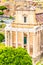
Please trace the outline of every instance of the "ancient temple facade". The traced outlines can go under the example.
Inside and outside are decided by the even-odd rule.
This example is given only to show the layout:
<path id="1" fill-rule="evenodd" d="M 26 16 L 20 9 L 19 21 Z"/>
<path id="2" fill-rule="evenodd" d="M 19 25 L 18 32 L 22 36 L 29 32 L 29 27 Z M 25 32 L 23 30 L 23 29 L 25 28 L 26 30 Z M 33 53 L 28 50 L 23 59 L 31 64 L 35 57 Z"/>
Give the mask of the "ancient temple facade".
<path id="1" fill-rule="evenodd" d="M 43 10 L 41 9 L 40 8 L 38 12 L 38 9 L 33 6 L 27 6 L 26 2 L 23 6 L 21 5 L 16 6 L 15 11 L 15 19 L 16 20 L 12 21 L 12 23 L 6 26 L 5 31 L 5 45 L 7 46 L 16 47 L 14 48 L 20 47 L 25 48 L 30 55 L 34 58 L 35 58 L 39 56 L 43 53 Z"/>

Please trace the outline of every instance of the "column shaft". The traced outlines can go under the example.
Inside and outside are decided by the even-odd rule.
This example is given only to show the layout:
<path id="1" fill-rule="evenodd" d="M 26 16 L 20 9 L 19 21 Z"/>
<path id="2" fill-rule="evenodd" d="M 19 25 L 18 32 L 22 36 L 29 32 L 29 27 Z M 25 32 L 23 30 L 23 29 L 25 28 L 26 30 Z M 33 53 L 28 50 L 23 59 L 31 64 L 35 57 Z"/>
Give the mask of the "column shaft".
<path id="1" fill-rule="evenodd" d="M 27 33 L 27 50 L 29 54 L 30 52 L 29 41 L 29 33 Z"/>
<path id="2" fill-rule="evenodd" d="M 33 38 L 33 57 L 37 56 L 36 55 L 36 53 L 37 49 L 35 48 L 37 48 L 36 45 L 36 33 L 34 31 Z"/>
<path id="3" fill-rule="evenodd" d="M 12 46 L 12 31 L 10 31 L 10 46 Z"/>
<path id="4" fill-rule="evenodd" d="M 5 29 L 5 46 L 7 46 L 7 32 L 6 34 L 7 31 Z"/>
<path id="5" fill-rule="evenodd" d="M 39 50 L 38 50 L 40 54 L 40 49 L 41 41 L 41 32 L 39 30 L 39 49 L 38 47 Z"/>
<path id="6" fill-rule="evenodd" d="M 17 38 L 18 38 L 17 34 L 17 30 L 16 32 L 16 48 L 18 47 L 18 39 Z"/>
<path id="7" fill-rule="evenodd" d="M 22 31 L 22 48 L 24 48 L 24 35 Z"/>

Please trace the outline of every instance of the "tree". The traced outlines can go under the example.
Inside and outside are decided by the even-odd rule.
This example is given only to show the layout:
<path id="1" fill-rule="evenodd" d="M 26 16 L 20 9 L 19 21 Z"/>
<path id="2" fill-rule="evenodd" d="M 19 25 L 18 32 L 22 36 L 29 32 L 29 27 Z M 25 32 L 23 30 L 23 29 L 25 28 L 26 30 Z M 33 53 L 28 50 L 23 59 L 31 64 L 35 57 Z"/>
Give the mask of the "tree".
<path id="1" fill-rule="evenodd" d="M 9 19 L 12 19 L 14 17 L 10 16 Z"/>
<path id="2" fill-rule="evenodd" d="M 18 49 L 10 47 L 9 48 L 7 47 L 3 49 L 0 49 L 0 65 L 32 65 L 32 59 L 28 54 L 26 50 L 22 48 L 16 48 Z"/>
<path id="3" fill-rule="evenodd" d="M 0 41 L 1 43 L 4 39 L 4 35 L 0 33 Z"/>
<path id="4" fill-rule="evenodd" d="M 1 11 L 8 9 L 4 6 L 0 6 L 0 10 L 3 10 Z"/>
<path id="5" fill-rule="evenodd" d="M 3 23 L 5 21 L 1 20 L 0 22 Z"/>
<path id="6" fill-rule="evenodd" d="M 5 13 L 2 11 L 8 9 L 4 6 L 0 6 L 0 11 L 1 9 L 0 15 L 3 15 Z"/>
<path id="7" fill-rule="evenodd" d="M 5 13 L 1 12 L 0 11 L 0 15 L 3 15 Z"/>
<path id="8" fill-rule="evenodd" d="M 4 21 L 0 21 L 2 24 L 0 24 L 0 28 L 3 29 L 1 28 L 5 28 L 6 24 L 3 24 Z"/>

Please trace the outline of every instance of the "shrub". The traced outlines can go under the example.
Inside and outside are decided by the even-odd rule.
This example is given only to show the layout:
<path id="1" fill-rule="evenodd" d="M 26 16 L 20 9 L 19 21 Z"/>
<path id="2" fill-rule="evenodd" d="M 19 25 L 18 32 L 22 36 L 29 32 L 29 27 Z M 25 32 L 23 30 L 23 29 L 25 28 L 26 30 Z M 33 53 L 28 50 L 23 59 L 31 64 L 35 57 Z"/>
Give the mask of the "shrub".
<path id="1" fill-rule="evenodd" d="M 0 28 L 5 28 L 6 24 L 3 24 L 3 22 L 0 26 Z"/>
<path id="2" fill-rule="evenodd" d="M 1 20 L 0 22 L 3 23 L 5 21 Z"/>
<path id="3" fill-rule="evenodd" d="M 2 11 L 6 9 L 8 9 L 4 6 L 0 6 L 0 10 L 2 10 Z"/>
<path id="4" fill-rule="evenodd" d="M 43 61 L 40 61 L 35 64 L 37 65 L 43 65 L 41 62 Z"/>
<path id="5" fill-rule="evenodd" d="M 11 17 L 10 15 L 9 19 L 13 19 L 12 15 Z"/>
<path id="6" fill-rule="evenodd" d="M 32 65 L 32 59 L 28 54 L 26 50 L 22 48 L 16 48 L 18 49 L 12 48 L 11 47 L 9 48 L 0 49 L 0 65 Z"/>
<path id="7" fill-rule="evenodd" d="M 0 11 L 1 9 L 0 15 L 3 15 L 5 13 L 2 11 L 8 9 L 4 6 L 0 6 Z"/>
<path id="8" fill-rule="evenodd" d="M 3 15 L 4 13 L 5 12 L 0 12 L 0 15 Z"/>
<path id="9" fill-rule="evenodd" d="M 6 24 L 2 24 L 2 28 L 5 28 Z"/>
<path id="10" fill-rule="evenodd" d="M 5 44 L 1 42 L 0 45 L 0 49 L 3 48 L 5 48 Z"/>
<path id="11" fill-rule="evenodd" d="M 5 38 L 3 34 L 0 33 L 0 41 L 1 43 L 4 39 Z"/>

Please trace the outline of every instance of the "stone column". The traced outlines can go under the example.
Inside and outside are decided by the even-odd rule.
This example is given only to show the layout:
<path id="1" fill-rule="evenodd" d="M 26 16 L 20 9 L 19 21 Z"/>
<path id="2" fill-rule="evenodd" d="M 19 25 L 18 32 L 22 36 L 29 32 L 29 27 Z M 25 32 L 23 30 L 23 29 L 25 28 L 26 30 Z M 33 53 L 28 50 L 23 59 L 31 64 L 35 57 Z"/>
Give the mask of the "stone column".
<path id="1" fill-rule="evenodd" d="M 30 52 L 29 41 L 29 33 L 27 33 L 27 50 L 29 54 Z"/>
<path id="2" fill-rule="evenodd" d="M 38 31 L 37 34 L 37 40 L 36 44 L 37 48 L 37 55 L 36 53 L 37 57 L 40 53 L 40 31 Z"/>
<path id="3" fill-rule="evenodd" d="M 40 49 L 41 41 L 41 31 L 39 31 L 39 53 L 41 53 Z"/>
<path id="4" fill-rule="evenodd" d="M 38 56 L 38 52 L 39 40 L 39 32 L 37 30 L 37 39 L 36 44 L 37 50 L 37 54 Z"/>
<path id="5" fill-rule="evenodd" d="M 36 33 L 34 31 L 33 36 L 33 57 L 37 56 L 36 55 L 37 50 L 36 41 Z"/>
<path id="6" fill-rule="evenodd" d="M 10 31 L 10 45 L 12 48 L 12 31 Z"/>
<path id="7" fill-rule="evenodd" d="M 24 48 L 24 33 L 22 31 L 22 48 Z"/>
<path id="8" fill-rule="evenodd" d="M 18 46 L 18 38 L 17 34 L 18 32 L 16 30 L 16 49 Z"/>
<path id="9" fill-rule="evenodd" d="M 10 31 L 8 31 L 7 36 L 8 36 L 7 40 L 8 38 L 7 42 L 8 42 L 7 46 L 10 46 Z"/>
<path id="10" fill-rule="evenodd" d="M 5 29 L 5 45 L 6 47 L 8 42 L 7 41 L 7 31 Z"/>

